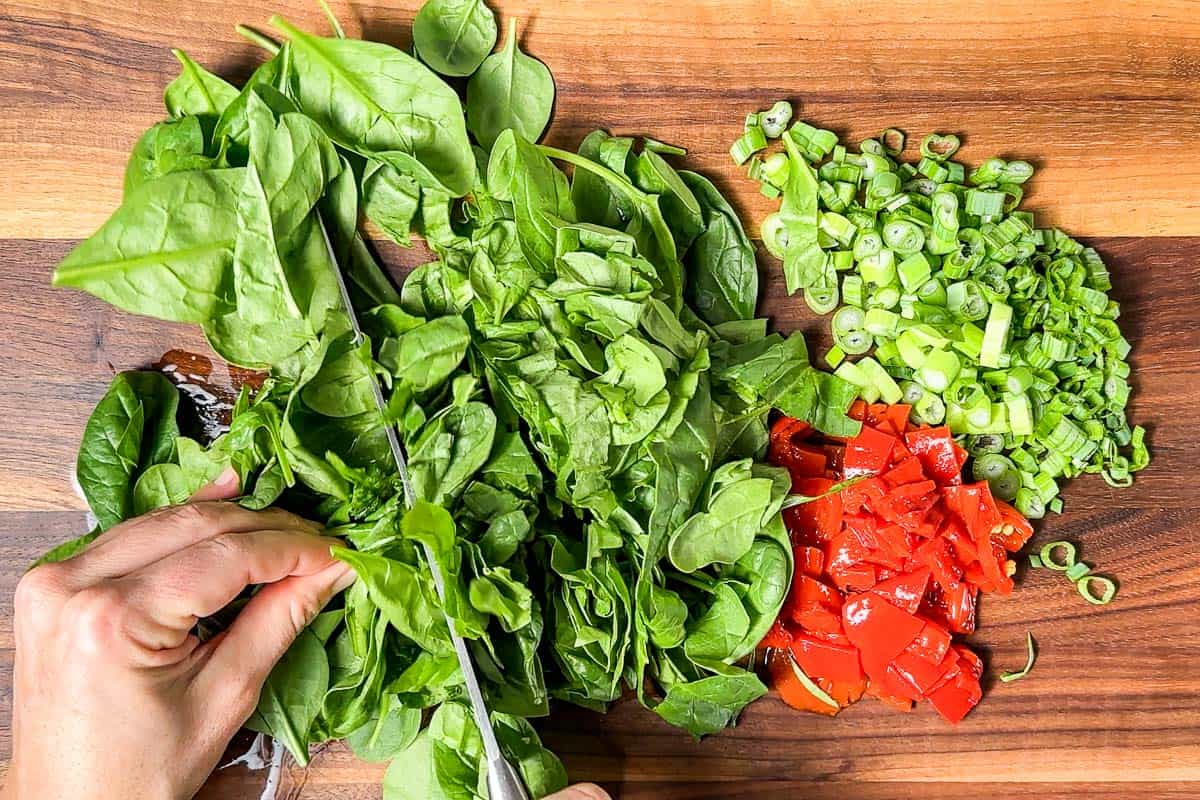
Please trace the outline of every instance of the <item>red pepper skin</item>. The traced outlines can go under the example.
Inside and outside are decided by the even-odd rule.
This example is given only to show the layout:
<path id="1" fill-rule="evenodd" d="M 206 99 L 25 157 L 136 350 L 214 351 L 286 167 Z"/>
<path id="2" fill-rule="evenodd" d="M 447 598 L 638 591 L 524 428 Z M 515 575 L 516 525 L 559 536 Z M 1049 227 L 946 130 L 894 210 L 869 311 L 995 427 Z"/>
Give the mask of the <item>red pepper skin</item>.
<path id="1" fill-rule="evenodd" d="M 780 621 L 776 620 L 765 636 L 758 646 L 761 648 L 786 648 L 790 646 L 794 637 Z"/>
<path id="2" fill-rule="evenodd" d="M 834 481 L 825 478 L 818 477 L 793 480 L 793 490 L 800 494 L 819 499 L 797 505 L 787 510 L 791 512 L 787 521 L 805 531 L 811 531 L 818 541 L 827 541 L 840 532 L 842 526 L 843 508 L 841 492 L 820 497 L 834 486 Z"/>
<path id="3" fill-rule="evenodd" d="M 769 435 L 768 459 L 773 463 L 784 466 L 781 460 L 786 458 L 792 448 L 805 442 L 811 434 L 812 430 L 810 425 L 804 421 L 791 417 L 785 416 L 780 418 L 772 425 Z"/>
<path id="4" fill-rule="evenodd" d="M 987 482 L 980 481 L 974 484 L 942 487 L 942 493 L 948 508 L 960 518 L 967 531 L 976 542 L 988 541 L 993 531 L 1001 524 L 1000 513 Z"/>
<path id="5" fill-rule="evenodd" d="M 960 484 L 962 463 L 958 458 L 956 447 L 948 427 L 942 426 L 934 428 L 920 428 L 906 433 L 904 438 L 906 446 L 920 461 L 927 475 L 943 486 Z"/>
<path id="6" fill-rule="evenodd" d="M 916 561 L 929 567 L 932 571 L 934 581 L 943 587 L 962 581 L 962 571 L 955 562 L 946 541 L 942 539 L 932 539 L 923 543 L 916 548 L 913 554 Z"/>
<path id="7" fill-rule="evenodd" d="M 792 619 L 806 630 L 837 633 L 842 631 L 841 613 L 843 602 L 842 597 L 835 589 L 816 579 L 801 575 L 796 578 L 791 589 L 792 609 Z"/>
<path id="8" fill-rule="evenodd" d="M 927 698 L 942 717 L 952 723 L 958 723 L 977 705 L 982 696 L 981 686 L 978 678 L 961 670 L 949 680 L 928 694 Z"/>
<path id="9" fill-rule="evenodd" d="M 885 470 L 890 462 L 892 451 L 896 442 L 896 438 L 868 425 L 864 424 L 860 433 L 848 442 L 843 461 L 843 471 L 847 479 L 867 475 L 877 475 Z"/>
<path id="10" fill-rule="evenodd" d="M 793 548 L 796 573 L 815 578 L 820 578 L 824 570 L 825 555 L 820 548 L 811 546 L 800 546 Z"/>
<path id="11" fill-rule="evenodd" d="M 1027 543 L 1034 531 L 1030 522 L 1011 506 L 1003 501 L 997 500 L 996 504 L 1001 518 L 1000 533 L 993 532 L 993 538 L 1000 542 L 1005 549 L 1010 552 L 1017 552 Z"/>
<path id="12" fill-rule="evenodd" d="M 825 678 L 834 683 L 859 683 L 865 678 L 858 650 L 852 646 L 839 645 L 800 633 L 792 642 L 791 651 L 805 673 L 812 678 Z"/>
<path id="13" fill-rule="evenodd" d="M 837 587 L 844 591 L 863 591 L 872 587 L 876 581 L 875 566 L 863 562 L 871 554 L 852 529 L 846 528 L 827 543 L 825 563 L 827 571 Z"/>
<path id="14" fill-rule="evenodd" d="M 895 710 L 907 713 L 912 711 L 913 706 L 913 701 L 906 697 L 896 695 L 891 693 L 878 681 L 868 677 L 866 689 L 866 694 L 877 699 L 881 702 Z"/>
<path id="15" fill-rule="evenodd" d="M 860 651 L 864 669 L 868 675 L 882 680 L 887 665 L 919 635 L 925 623 L 915 616 L 893 605 L 881 596 L 868 592 L 853 597 L 844 604 L 842 611 L 844 630 L 850 640 Z"/>
<path id="16" fill-rule="evenodd" d="M 940 664 L 952 650 L 952 641 L 951 634 L 938 624 L 927 620 L 921 632 L 905 650 L 933 663 Z"/>
<path id="17" fill-rule="evenodd" d="M 844 513 L 848 514 L 859 513 L 864 507 L 868 507 L 886 495 L 889 487 L 880 477 L 869 477 L 848 486 L 839 493 L 842 499 Z"/>
<path id="18" fill-rule="evenodd" d="M 965 582 L 959 582 L 944 588 L 943 595 L 948 628 L 954 633 L 969 634 L 975 632 L 977 621 L 977 598 L 979 589 Z"/>
<path id="19" fill-rule="evenodd" d="M 890 603 L 910 614 L 916 614 L 926 593 L 931 574 L 929 568 L 923 568 L 914 572 L 900 575 L 876 584 L 871 591 L 885 599 Z"/>
<path id="20" fill-rule="evenodd" d="M 793 491 L 801 491 L 795 484 L 807 478 L 821 478 L 825 476 L 827 465 L 827 455 L 821 448 L 803 445 L 793 445 L 780 454 L 778 464 L 787 468 L 793 480 Z"/>
<path id="21" fill-rule="evenodd" d="M 939 662 L 931 662 L 907 650 L 897 655 L 890 666 L 907 685 L 910 691 L 917 696 L 912 699 L 924 699 L 927 694 L 932 691 L 942 678 L 944 673 Z"/>
<path id="22" fill-rule="evenodd" d="M 772 686 L 779 694 L 781 700 L 789 706 L 798 710 L 831 716 L 835 716 L 841 709 L 835 709 L 815 697 L 797 678 L 787 656 L 771 658 L 768 663 Z M 821 681 L 816 679 L 817 684 L 821 686 Z"/>

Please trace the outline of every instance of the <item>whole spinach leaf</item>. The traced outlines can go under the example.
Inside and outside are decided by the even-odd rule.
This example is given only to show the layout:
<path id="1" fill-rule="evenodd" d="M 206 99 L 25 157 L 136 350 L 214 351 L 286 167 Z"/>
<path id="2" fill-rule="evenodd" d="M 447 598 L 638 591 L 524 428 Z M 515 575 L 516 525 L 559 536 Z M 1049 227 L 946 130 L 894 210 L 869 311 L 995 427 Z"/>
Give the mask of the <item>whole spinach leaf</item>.
<path id="1" fill-rule="evenodd" d="M 151 372 L 127 372 L 117 376 L 87 422 L 81 442 L 76 471 L 80 487 L 101 529 L 106 529 L 134 515 L 134 488 L 137 478 L 149 467 L 167 463 L 174 458 L 177 427 L 178 390 L 162 374 Z"/>
<path id="2" fill-rule="evenodd" d="M 281 660 L 272 670 L 262 690 L 256 711 L 245 727 L 267 734 L 286 746 L 300 765 L 307 765 L 309 758 L 310 730 L 321 709 L 321 701 L 329 685 L 329 665 L 323 642 L 310 628 L 305 628 Z"/>
<path id="3" fill-rule="evenodd" d="M 498 32 L 495 15 L 482 0 L 427 0 L 413 20 L 413 43 L 417 53 L 423 61 L 436 71 L 444 75 L 462 77 L 470 75 L 477 70 L 496 44 Z"/>
<path id="4" fill-rule="evenodd" d="M 545 64 L 520 50 L 517 40 L 517 23 L 515 17 L 510 19 L 505 43 L 502 50 L 487 57 L 471 77 L 467 86 L 466 115 L 468 127 L 485 149 L 490 149 L 504 130 L 512 129 L 521 139 L 537 141 L 548 124 L 554 106 L 555 88 L 553 77 Z"/>
<path id="5" fill-rule="evenodd" d="M 767 689 L 753 673 L 736 670 L 727 675 L 715 675 L 691 682 L 674 684 L 668 691 L 665 700 L 654 708 L 655 713 L 668 722 L 687 731 L 697 738 L 717 732 L 733 723 L 740 712 L 745 706 L 767 693 Z"/>
<path id="6" fill-rule="evenodd" d="M 178 172 L 148 182 L 126 197 L 115 213 L 95 234 L 72 250 L 57 267 L 52 278 L 53 285 L 80 288 L 127 311 L 173 321 L 202 323 L 233 309 L 232 284 L 233 250 L 239 231 L 236 199 L 246 176 L 244 168 Z"/>
<path id="7" fill-rule="evenodd" d="M 432 177 L 437 184 L 456 197 L 470 191 L 475 167 L 460 103 L 453 90 L 427 68 L 399 50 L 383 44 L 351 39 L 328 39 L 307 34 L 277 16 L 271 23 L 290 37 L 293 64 L 287 90 L 302 112 L 319 124 L 337 144 L 361 154 L 389 162 L 418 179 Z"/>
<path id="8" fill-rule="evenodd" d="M 688 278 L 687 297 L 692 306 L 705 321 L 712 325 L 753 318 L 758 299 L 759 283 L 754 248 L 734 210 L 711 182 L 696 172 L 680 171 L 679 176 L 698 201 L 703 211 L 703 229 L 686 252 L 684 260 Z"/>
<path id="9" fill-rule="evenodd" d="M 181 65 L 181 74 L 169 84 L 164 93 L 164 103 L 171 117 L 182 117 L 188 115 L 209 115 L 217 118 L 239 93 L 235 87 L 197 64 L 182 50 L 173 48 L 172 52 Z"/>

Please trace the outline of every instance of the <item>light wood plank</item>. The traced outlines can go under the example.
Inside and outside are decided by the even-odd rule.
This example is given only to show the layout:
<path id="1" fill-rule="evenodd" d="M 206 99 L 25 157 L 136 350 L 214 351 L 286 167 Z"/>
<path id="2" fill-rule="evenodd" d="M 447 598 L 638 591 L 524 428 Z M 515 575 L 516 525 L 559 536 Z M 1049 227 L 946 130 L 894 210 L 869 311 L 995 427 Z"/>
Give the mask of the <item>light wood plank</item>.
<path id="1" fill-rule="evenodd" d="M 801 102 L 804 117 L 858 140 L 897 124 L 917 137 L 933 129 L 966 133 L 965 159 L 973 162 L 998 153 L 1037 161 L 1031 206 L 1043 220 L 1082 235 L 1188 235 L 1200 233 L 1200 200 L 1193 188 L 1200 176 L 1200 21 L 1191 2 L 1045 2 L 1033 7 L 1018 1 L 931 4 L 917 0 L 852 3 L 836 0 L 803 3 L 708 0 L 682 7 L 671 0 L 628 1 L 634 13 L 623 13 L 619 3 L 504 3 L 503 8 L 524 20 L 523 43 L 552 67 L 559 87 L 557 115 L 549 140 L 572 148 L 594 126 L 648 134 L 689 147 L 699 167 L 722 179 L 754 221 L 771 208 L 725 156 L 745 113 L 785 96 Z M 236 22 L 266 23 L 262 4 L 201 2 L 68 3 L 16 0 L 0 18 L 0 96 L 7 112 L 0 118 L 0 192 L 8 209 L 0 220 L 0 237 L 79 238 L 93 231 L 118 203 L 122 165 L 138 133 L 161 116 L 161 91 L 177 68 L 167 49 L 178 45 L 227 77 L 242 79 L 258 58 L 254 48 L 233 34 Z M 416 1 L 391 5 L 335 3 L 351 31 L 405 46 Z M 314 29 L 324 29 L 319 12 L 305 0 L 269 4 Z"/>

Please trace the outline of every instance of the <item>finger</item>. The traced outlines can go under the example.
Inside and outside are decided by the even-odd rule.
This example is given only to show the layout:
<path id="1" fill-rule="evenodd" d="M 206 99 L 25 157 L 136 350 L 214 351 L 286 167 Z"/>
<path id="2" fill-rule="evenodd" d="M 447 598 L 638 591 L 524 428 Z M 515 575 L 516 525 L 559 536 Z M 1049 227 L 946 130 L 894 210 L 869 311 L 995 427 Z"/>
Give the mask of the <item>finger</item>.
<path id="1" fill-rule="evenodd" d="M 79 582 L 84 584 L 129 574 L 199 542 L 227 533 L 240 533 L 268 529 L 315 533 L 321 531 L 321 526 L 280 509 L 253 511 L 230 502 L 200 501 L 159 509 L 115 526 L 100 536 L 82 553 L 70 562 Z"/>
<path id="2" fill-rule="evenodd" d="M 304 628 L 310 624 L 334 595 L 348 587 L 356 579 L 353 570 L 341 562 L 336 562 L 315 574 L 289 577 L 265 587 L 248 603 L 219 641 L 215 643 L 193 686 L 198 697 L 218 698 L 219 704 L 249 715 L 270 672 Z M 245 720 L 243 716 L 232 723 L 240 725 Z"/>
<path id="3" fill-rule="evenodd" d="M 611 800 L 610 796 L 604 789 L 594 784 L 587 783 L 583 784 L 577 784 L 545 798 L 545 800 Z"/>
<path id="4" fill-rule="evenodd" d="M 188 502 L 197 502 L 215 500 L 228 500 L 238 495 L 240 491 L 240 478 L 236 470 L 231 466 L 225 468 L 220 475 L 210 483 L 197 490 L 190 498 Z"/>
<path id="5" fill-rule="evenodd" d="M 131 611 L 128 627 L 131 638 L 146 649 L 165 649 L 179 646 L 199 618 L 213 614 L 227 605 L 249 585 L 274 583 L 290 576 L 312 576 L 334 563 L 329 547 L 337 540 L 292 530 L 263 530 L 243 533 L 224 533 L 197 543 L 116 581 Z"/>

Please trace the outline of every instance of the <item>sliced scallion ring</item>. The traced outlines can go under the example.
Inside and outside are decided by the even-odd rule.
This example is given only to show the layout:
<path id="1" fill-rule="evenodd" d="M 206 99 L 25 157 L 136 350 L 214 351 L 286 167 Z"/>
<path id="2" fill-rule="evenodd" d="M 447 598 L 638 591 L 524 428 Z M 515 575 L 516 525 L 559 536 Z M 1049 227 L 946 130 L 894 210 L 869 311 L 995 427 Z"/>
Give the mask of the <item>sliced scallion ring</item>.
<path id="1" fill-rule="evenodd" d="M 865 325 L 865 315 L 862 309 L 854 306 L 844 306 L 832 317 L 831 328 L 835 337 L 840 333 L 863 329 Z"/>
<path id="2" fill-rule="evenodd" d="M 924 137 L 920 146 L 921 155 L 935 161 L 945 161 L 954 155 L 960 147 L 960 140 L 955 134 L 944 135 L 933 133 Z"/>
<path id="3" fill-rule="evenodd" d="M 885 152 L 889 155 L 895 156 L 900 154 L 904 148 L 906 140 L 906 135 L 902 130 L 892 127 L 883 131 L 879 138 L 879 140 Z"/>
<path id="4" fill-rule="evenodd" d="M 763 243 L 770 254 L 780 259 L 784 257 L 788 242 L 787 229 L 786 224 L 779 213 L 772 213 L 764 219 L 760 230 Z"/>
<path id="5" fill-rule="evenodd" d="M 863 329 L 847 331 L 833 336 L 836 344 L 848 355 L 860 355 L 867 352 L 873 344 L 873 336 Z"/>
<path id="6" fill-rule="evenodd" d="M 804 291 L 804 298 L 808 306 L 816 313 L 821 315 L 828 314 L 838 307 L 840 300 L 840 293 L 836 285 L 828 287 L 811 286 Z"/>
<path id="7" fill-rule="evenodd" d="M 1082 561 L 1078 561 L 1065 571 L 1066 577 L 1073 582 L 1077 582 L 1086 576 L 1090 573 L 1090 566 Z"/>
<path id="8" fill-rule="evenodd" d="M 1107 605 L 1115 598 L 1118 588 L 1117 582 L 1105 576 L 1090 574 L 1077 581 L 1075 585 L 1080 595 L 1091 604 L 1098 605 Z M 1094 594 L 1093 584 L 1097 584 L 1102 588 L 1101 595 Z"/>
<path id="9" fill-rule="evenodd" d="M 1011 460 L 997 452 L 991 452 L 975 458 L 973 466 L 973 473 L 975 480 L 982 480 L 988 483 L 993 495 L 1002 500 L 1007 501 L 1012 500 L 1022 485 L 1020 472 Z"/>
<path id="10" fill-rule="evenodd" d="M 1075 545 L 1069 541 L 1061 540 L 1045 544 L 1040 552 L 1040 557 L 1044 566 L 1053 570 L 1065 572 L 1075 565 L 1077 552 Z M 1058 552 L 1063 553 L 1061 558 L 1055 557 Z"/>

